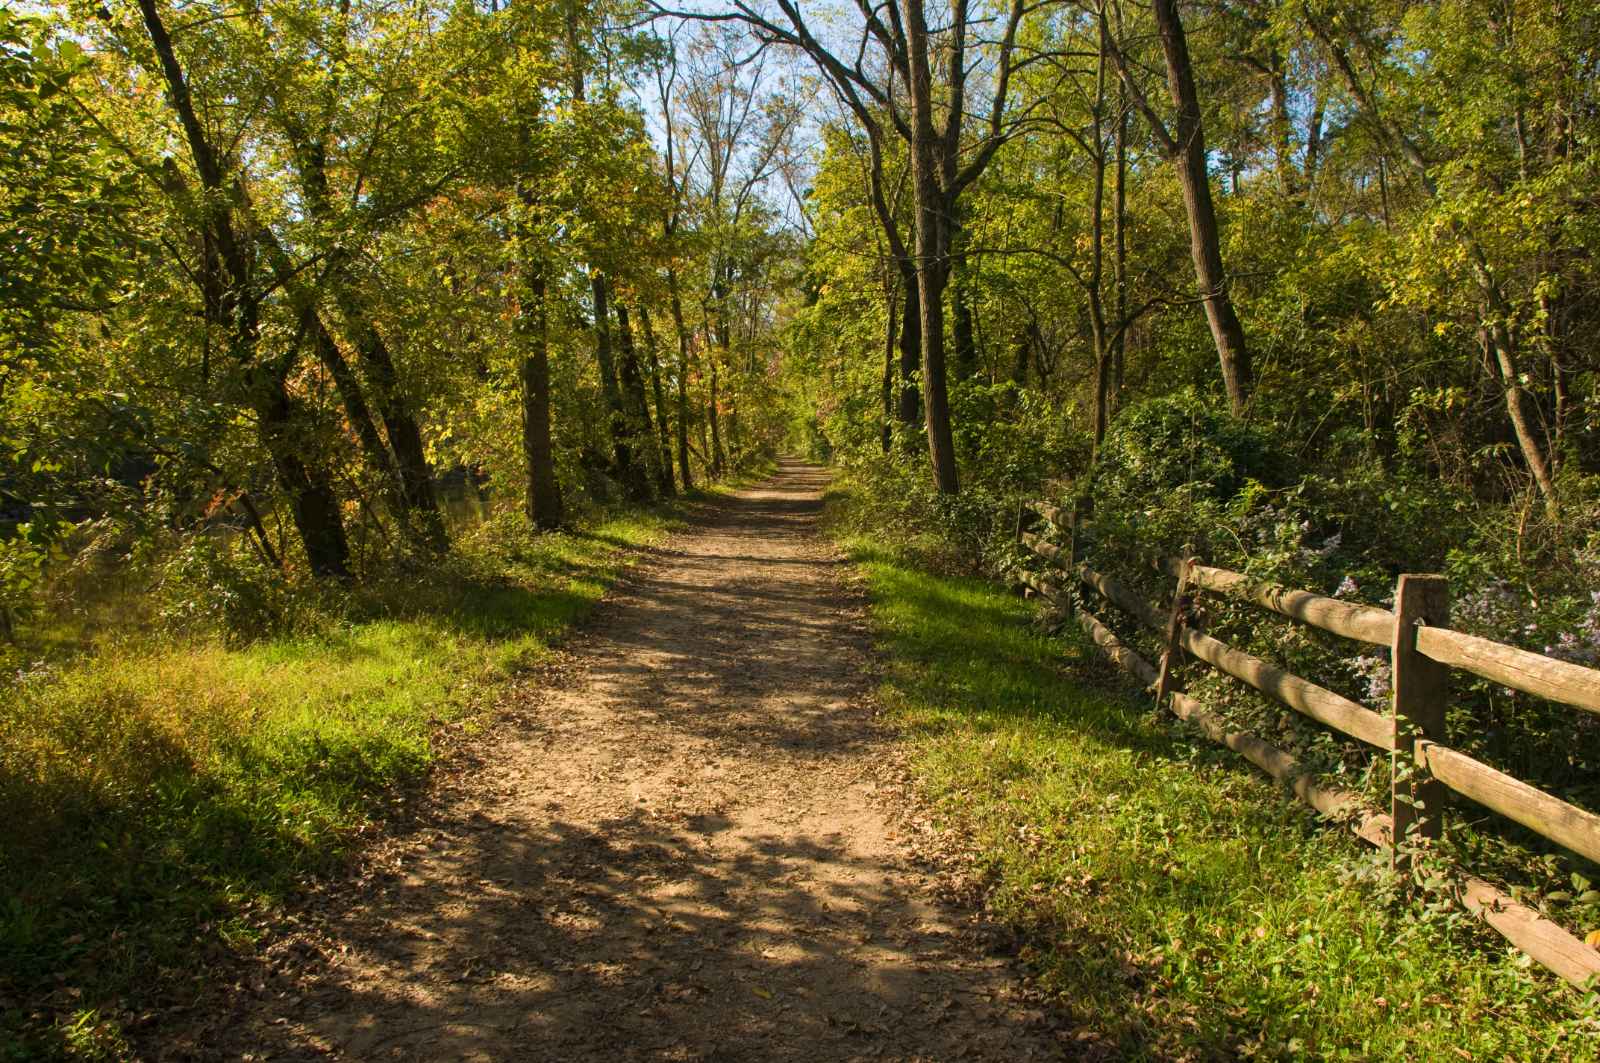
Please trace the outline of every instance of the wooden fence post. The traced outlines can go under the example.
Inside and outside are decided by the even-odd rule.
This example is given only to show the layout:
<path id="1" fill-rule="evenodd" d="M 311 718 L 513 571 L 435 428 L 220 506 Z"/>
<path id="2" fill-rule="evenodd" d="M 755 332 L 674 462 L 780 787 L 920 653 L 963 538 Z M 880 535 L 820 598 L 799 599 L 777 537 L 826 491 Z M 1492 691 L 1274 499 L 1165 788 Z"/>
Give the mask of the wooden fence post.
<path id="1" fill-rule="evenodd" d="M 1086 500 L 1080 496 L 1074 498 L 1072 505 L 1067 547 L 1069 560 L 1069 570 L 1075 584 L 1078 578 L 1077 568 L 1081 561 L 1080 550 L 1080 528 L 1087 511 Z"/>
<path id="2" fill-rule="evenodd" d="M 1163 651 L 1160 659 L 1157 680 L 1155 687 L 1155 703 L 1158 710 L 1162 708 L 1172 687 L 1172 671 L 1177 665 L 1180 652 L 1179 637 L 1186 613 L 1190 570 L 1196 559 L 1191 555 L 1191 548 L 1187 547 L 1183 550 L 1182 562 L 1177 577 L 1173 599 L 1168 618 Z"/>
<path id="3" fill-rule="evenodd" d="M 1449 618 L 1449 586 L 1443 576 L 1408 574 L 1399 576 L 1394 600 L 1395 626 L 1391 649 L 1393 715 L 1395 746 L 1392 755 L 1393 868 L 1398 872 L 1410 872 L 1410 844 L 1440 837 L 1445 788 L 1430 776 L 1417 747 L 1420 740 L 1444 743 L 1450 668 L 1418 653 L 1415 636 L 1419 626 L 1447 627 Z"/>
<path id="4" fill-rule="evenodd" d="M 1014 531 L 1014 541 L 1019 550 L 1024 547 L 1024 537 L 1033 515 L 1026 499 L 1019 499 L 1017 503 Z M 1011 584 L 1010 591 L 1026 599 L 1032 598 L 1036 592 L 1026 581 L 1014 579 Z"/>
<path id="5" fill-rule="evenodd" d="M 1085 603 L 1082 579 L 1079 569 L 1085 562 L 1084 558 L 1085 550 L 1083 539 L 1083 530 L 1086 523 L 1092 515 L 1093 508 L 1092 497 L 1088 495 L 1079 495 L 1073 498 L 1071 516 L 1071 524 L 1068 544 L 1070 577 L 1068 581 L 1072 588 L 1072 601 L 1075 606 L 1083 607 Z"/>

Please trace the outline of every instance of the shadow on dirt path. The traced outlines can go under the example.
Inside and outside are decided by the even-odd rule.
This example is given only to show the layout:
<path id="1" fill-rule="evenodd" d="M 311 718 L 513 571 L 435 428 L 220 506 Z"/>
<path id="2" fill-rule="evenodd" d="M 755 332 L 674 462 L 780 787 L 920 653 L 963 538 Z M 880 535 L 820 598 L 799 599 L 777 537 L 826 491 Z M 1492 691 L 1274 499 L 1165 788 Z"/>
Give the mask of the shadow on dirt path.
<path id="1" fill-rule="evenodd" d="M 1008 961 L 986 955 L 958 913 L 934 902 L 930 877 L 914 865 L 895 819 L 900 804 L 882 777 L 895 737 L 875 720 L 867 695 L 868 651 L 862 600 L 816 527 L 825 473 L 787 461 L 772 480 L 716 505 L 602 608 L 559 682 L 509 707 L 516 726 L 501 729 L 447 785 L 417 829 L 373 858 L 377 864 L 361 883 L 322 899 L 314 931 L 269 959 L 270 974 L 180 1052 L 241 1058 L 628 1060 L 1046 1059 L 1063 1055 L 1047 1024 L 1020 1004 Z"/>

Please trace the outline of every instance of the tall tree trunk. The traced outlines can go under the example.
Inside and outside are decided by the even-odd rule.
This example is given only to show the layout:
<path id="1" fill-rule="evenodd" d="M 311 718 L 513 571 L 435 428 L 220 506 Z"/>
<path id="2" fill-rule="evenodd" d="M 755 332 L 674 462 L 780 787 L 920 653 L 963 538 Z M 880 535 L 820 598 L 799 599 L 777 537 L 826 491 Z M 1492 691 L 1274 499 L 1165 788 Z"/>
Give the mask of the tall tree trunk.
<path id="1" fill-rule="evenodd" d="M 707 413 L 711 435 L 711 472 L 713 479 L 720 479 L 724 473 L 726 462 L 720 433 L 718 360 L 713 352 L 708 352 L 710 365 L 709 382 L 709 398 Z"/>
<path id="2" fill-rule="evenodd" d="M 378 471 L 397 479 L 396 517 L 410 539 L 428 549 L 441 552 L 449 547 L 448 535 L 437 499 L 415 408 L 401 387 L 392 354 L 376 325 L 371 302 L 359 288 L 348 266 L 352 255 L 343 247 L 335 247 L 330 257 L 326 281 L 368 381 L 394 457 L 392 469 L 387 461 L 375 464 Z M 310 136 L 296 120 L 285 118 L 294 164 L 306 208 L 312 219 L 325 225 L 337 224 L 327 169 L 327 128 Z M 264 233 L 276 269 L 284 286 L 299 285 L 286 253 L 268 231 Z M 330 87 L 327 105 L 330 115 L 336 103 L 337 78 Z M 347 384 L 335 379 L 341 391 Z M 348 0 L 341 5 L 347 15 Z"/>
<path id="3" fill-rule="evenodd" d="M 420 426 L 411 402 L 401 386 L 391 351 L 374 324 L 367 302 L 350 287 L 349 277 L 337 277 L 332 288 L 342 316 L 353 335 L 356 349 L 371 385 L 375 403 L 396 459 L 401 493 L 407 512 L 407 523 L 412 525 L 419 543 L 438 552 L 448 548 L 448 535 L 433 486 L 432 471 L 428 463 Z"/>
<path id="4" fill-rule="evenodd" d="M 1198 97 L 1184 31 L 1175 0 L 1151 0 L 1166 63 L 1168 88 L 1176 113 L 1176 124 L 1170 131 L 1138 85 L 1130 65 L 1118 46 L 1112 50 L 1125 90 L 1145 116 L 1166 157 L 1173 162 L 1182 189 L 1189 226 L 1191 253 L 1199 291 L 1217 353 L 1231 409 L 1237 415 L 1244 415 L 1253 382 L 1251 360 L 1244 332 L 1232 302 L 1220 250 L 1220 240 L 1207 169 L 1207 156 Z"/>
<path id="5" fill-rule="evenodd" d="M 1090 313 L 1095 382 L 1092 461 L 1097 461 L 1109 423 L 1112 356 L 1107 335 L 1104 290 L 1104 212 L 1106 161 L 1103 124 L 1109 47 L 1109 30 L 1102 10 L 1099 21 L 1100 37 L 1092 112 L 1092 135 L 1093 142 L 1090 202 L 1091 263 L 1086 286 Z"/>
<path id="6" fill-rule="evenodd" d="M 947 392 L 943 297 L 948 278 L 948 220 L 952 206 L 942 191 L 935 119 L 929 33 L 922 0 L 903 0 L 911 76 L 909 87 L 912 117 L 911 149 L 916 216 L 916 267 L 920 305 L 922 360 L 922 386 L 930 459 L 936 488 L 943 494 L 957 494 L 959 485 Z"/>
<path id="7" fill-rule="evenodd" d="M 641 495 L 648 497 L 648 480 L 631 445 L 627 414 L 613 359 L 608 280 L 597 270 L 590 272 L 596 346 L 596 361 L 607 411 L 607 430 L 612 446 L 611 474 L 622 487 L 625 495 L 631 499 L 641 500 Z"/>
<path id="8" fill-rule="evenodd" d="M 969 299 L 970 294 L 964 278 L 958 272 L 952 290 L 951 310 L 952 314 L 952 337 L 955 350 L 956 375 L 958 379 L 971 380 L 978 375 L 979 365 L 977 344 L 975 340 L 974 317 Z"/>
<path id="9" fill-rule="evenodd" d="M 1127 250 L 1126 237 L 1127 206 L 1126 198 L 1127 142 L 1129 111 L 1125 87 L 1118 81 L 1117 120 L 1114 128 L 1113 229 L 1113 272 L 1115 291 L 1116 319 L 1120 326 L 1113 339 L 1113 381 L 1112 390 L 1113 398 L 1120 397 L 1125 381 L 1126 339 L 1128 316 Z M 1117 9 L 1120 30 L 1120 4 Z"/>
<path id="10" fill-rule="evenodd" d="M 672 449 L 670 437 L 669 422 L 661 379 L 662 372 L 656 337 L 647 307 L 642 304 L 637 308 L 648 354 L 648 363 L 653 393 L 656 425 L 659 437 L 658 444 L 659 455 L 658 486 L 663 497 L 673 497 L 677 492 L 672 469 Z"/>
<path id="11" fill-rule="evenodd" d="M 548 351 L 548 315 L 546 281 L 541 265 L 525 260 L 523 264 L 523 294 L 518 321 L 518 330 L 523 341 L 523 358 L 521 364 L 522 438 L 526 469 L 525 510 L 530 523 L 539 530 L 553 530 L 560 526 L 564 518 L 564 506 L 555 466 L 551 426 L 551 393 Z"/>
<path id="12" fill-rule="evenodd" d="M 726 471 L 730 471 L 729 452 L 724 445 L 724 433 L 722 429 L 722 403 L 719 368 L 731 364 L 731 321 L 727 306 L 726 287 L 724 280 L 724 267 L 719 263 L 715 268 L 712 290 L 712 299 L 716 312 L 714 332 L 716 346 L 720 354 L 707 350 L 710 364 L 710 391 L 708 409 L 711 431 L 713 476 L 720 479 Z"/>
<path id="13" fill-rule="evenodd" d="M 898 417 L 908 439 L 915 438 L 911 430 L 922 423 L 922 403 L 919 385 L 922 358 L 920 301 L 918 277 L 913 263 L 904 260 L 901 264 L 901 278 L 905 299 L 905 309 L 901 317 L 901 328 L 899 340 L 900 370 L 900 384 Z"/>
<path id="14" fill-rule="evenodd" d="M 1014 360 L 1010 379 L 1020 388 L 1026 388 L 1028 381 L 1028 369 L 1031 356 L 1031 345 L 1029 331 L 1023 326 L 1019 325 L 1016 330 L 1013 346 Z"/>
<path id="15" fill-rule="evenodd" d="M 1253 381 L 1251 360 L 1246 338 L 1232 302 L 1220 250 L 1220 239 L 1207 170 L 1207 156 L 1199 100 L 1185 35 L 1176 0 L 1153 0 L 1152 5 L 1166 63 L 1169 89 L 1176 112 L 1174 157 L 1189 221 L 1191 253 L 1199 289 L 1218 356 L 1223 379 L 1232 411 L 1241 417 L 1245 411 Z"/>
<path id="16" fill-rule="evenodd" d="M 1321 83 L 1315 86 L 1311 109 L 1307 123 L 1306 145 L 1303 170 L 1303 183 L 1305 191 L 1309 193 L 1318 176 L 1323 138 L 1323 129 L 1325 110 L 1325 101 Z"/>
<path id="17" fill-rule="evenodd" d="M 369 468 L 379 478 L 385 500 L 396 509 L 394 518 L 403 523 L 405 518 L 398 489 L 398 476 L 391 462 L 389 452 L 366 403 L 364 390 L 332 334 L 325 325 L 314 302 L 305 292 L 306 298 L 295 300 L 300 303 L 301 328 L 309 335 L 313 352 L 329 374 L 340 397 L 349 425 L 355 434 Z M 295 298 L 295 288 L 290 288 L 291 298 Z"/>
<path id="18" fill-rule="evenodd" d="M 320 577 L 346 577 L 349 572 L 349 550 L 338 499 L 326 468 L 303 457 L 310 450 L 298 436 L 302 422 L 285 382 L 291 364 L 285 359 L 270 367 L 259 361 L 260 320 L 250 256 L 236 220 L 245 198 L 238 179 L 226 177 L 217 150 L 206 137 L 171 39 L 154 0 L 138 0 L 139 9 L 166 85 L 168 102 L 179 119 L 205 194 L 204 241 L 215 250 L 214 261 L 226 275 L 223 284 L 210 286 L 221 295 L 215 304 L 220 322 L 229 324 L 232 355 L 240 368 L 247 400 L 256 414 L 262 447 L 272 459 L 278 481 L 289 500 L 292 518 L 304 546 L 311 572 Z"/>
<path id="19" fill-rule="evenodd" d="M 1271 128 L 1274 144 L 1274 162 L 1281 190 L 1289 197 L 1300 197 L 1300 192 L 1293 160 L 1293 124 L 1289 109 L 1289 95 L 1282 57 L 1274 49 L 1268 57 L 1271 109 Z"/>
<path id="20" fill-rule="evenodd" d="M 300 321 L 300 329 L 310 340 L 313 353 L 332 378 L 351 429 L 355 434 L 369 468 L 379 479 L 383 496 L 397 522 L 405 527 L 408 516 L 397 469 L 391 459 L 391 454 L 379 432 L 366 399 L 366 391 L 322 315 L 316 293 L 302 282 L 288 253 L 269 229 L 259 228 L 257 234 L 276 282 L 285 292 Z"/>
<path id="21" fill-rule="evenodd" d="M 712 454 L 708 434 L 709 418 L 703 416 L 696 419 L 696 423 L 699 439 L 702 464 L 709 469 L 710 461 L 706 456 Z M 713 479 L 715 474 L 709 474 Z"/>
<path id="22" fill-rule="evenodd" d="M 623 406 L 623 429 L 629 450 L 634 458 L 623 486 L 631 499 L 640 502 L 653 501 L 655 494 L 653 484 L 658 481 L 660 456 L 656 451 L 650 422 L 644 384 L 627 308 L 620 301 L 616 305 L 619 380 Z"/>
<path id="23" fill-rule="evenodd" d="M 596 362 L 601 382 L 602 393 L 609 411 L 614 415 L 621 415 L 623 407 L 612 351 L 608 282 L 603 274 L 598 271 L 592 271 L 590 280 L 593 303 L 593 317 L 596 345 Z"/>
<path id="24" fill-rule="evenodd" d="M 691 341 L 684 319 L 676 271 L 670 267 L 667 272 L 671 307 L 678 346 L 678 361 L 676 377 L 677 433 L 677 452 L 679 467 L 679 480 L 685 492 L 693 490 L 689 451 L 689 405 L 687 399 L 687 384 L 691 363 Z"/>
<path id="25" fill-rule="evenodd" d="M 971 380 L 978 375 L 979 357 L 975 334 L 974 317 L 971 301 L 972 295 L 968 267 L 964 260 L 954 258 L 951 269 L 952 282 L 950 286 L 951 294 L 952 336 L 955 377 L 960 380 Z M 952 236 L 952 245 L 959 236 L 959 229 Z"/>
<path id="26" fill-rule="evenodd" d="M 272 458 L 278 483 L 289 499 L 292 518 L 305 550 L 309 570 L 318 577 L 344 578 L 349 575 L 349 551 L 340 505 L 329 474 L 323 466 L 302 457 L 308 450 L 302 438 L 303 420 L 281 376 L 266 367 L 255 364 L 245 371 L 245 386 L 250 395 L 264 446 Z"/>
<path id="27" fill-rule="evenodd" d="M 897 336 L 897 285 L 892 276 L 885 285 L 886 319 L 884 361 L 881 388 L 882 421 L 881 432 L 881 451 L 886 455 L 891 454 L 893 441 L 893 428 L 895 417 L 894 394 L 894 379 Z"/>

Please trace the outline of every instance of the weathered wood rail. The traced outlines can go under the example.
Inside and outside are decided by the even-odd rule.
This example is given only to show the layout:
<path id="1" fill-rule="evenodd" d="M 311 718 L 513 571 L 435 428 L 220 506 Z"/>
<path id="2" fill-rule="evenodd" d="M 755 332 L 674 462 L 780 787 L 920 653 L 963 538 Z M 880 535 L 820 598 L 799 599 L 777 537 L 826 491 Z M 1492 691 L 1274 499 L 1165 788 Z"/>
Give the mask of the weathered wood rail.
<path id="1" fill-rule="evenodd" d="M 1411 853 L 1440 835 L 1447 789 L 1593 861 L 1600 862 L 1600 816 L 1513 777 L 1447 745 L 1444 723 L 1451 669 L 1462 669 L 1507 687 L 1600 714 L 1600 672 L 1453 630 L 1448 626 L 1448 585 L 1439 575 L 1404 575 L 1398 582 L 1394 612 L 1262 583 L 1244 574 L 1201 564 L 1193 558 L 1172 558 L 1165 567 L 1175 581 L 1170 607 L 1161 610 L 1127 583 L 1083 564 L 1078 555 L 1079 520 L 1074 511 L 1041 503 L 1018 510 L 1018 541 L 1056 573 L 1021 572 L 1020 582 L 1065 608 L 1108 659 L 1140 680 L 1162 706 L 1260 768 L 1326 817 L 1348 824 L 1361 839 L 1390 853 L 1397 872 L 1409 873 Z M 1193 594 L 1201 591 L 1228 596 L 1338 636 L 1391 649 L 1392 692 L 1388 715 L 1371 709 L 1205 634 L 1187 624 Z M 1312 719 L 1393 757 L 1390 810 L 1371 809 L 1360 796 L 1319 779 L 1287 752 L 1258 735 L 1238 731 L 1173 684 L 1172 672 L 1184 652 Z M 1600 985 L 1600 951 L 1487 882 L 1463 875 L 1422 880 L 1424 888 L 1455 890 L 1463 904 L 1524 952 L 1575 986 Z M 1164 649 L 1159 664 L 1140 656 L 1090 606 L 1095 599 L 1077 590 L 1084 586 L 1161 638 Z M 1041 518 L 1067 542 L 1064 547 L 1028 529 Z"/>

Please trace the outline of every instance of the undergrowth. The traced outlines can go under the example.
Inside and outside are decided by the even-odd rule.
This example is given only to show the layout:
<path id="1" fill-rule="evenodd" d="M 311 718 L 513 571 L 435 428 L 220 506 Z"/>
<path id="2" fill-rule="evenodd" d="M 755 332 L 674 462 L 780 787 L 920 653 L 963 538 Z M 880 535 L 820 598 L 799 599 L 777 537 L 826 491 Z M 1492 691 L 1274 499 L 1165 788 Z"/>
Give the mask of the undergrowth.
<path id="1" fill-rule="evenodd" d="M 332 869 L 426 771 L 439 753 L 441 732 L 479 727 L 501 683 L 545 654 L 552 640 L 592 607 L 641 546 L 659 539 L 676 519 L 667 510 L 610 517 L 584 529 L 544 536 L 526 534 L 518 520 L 488 521 L 461 538 L 451 559 L 368 581 L 354 591 L 299 605 L 284 630 L 251 639 L 224 625 L 175 634 L 171 625 L 98 636 L 92 646 L 23 667 L 0 691 L 0 1061 L 50 1055 L 114 1058 L 125 1053 L 122 1031 L 143 1010 L 179 999 L 208 974 L 212 958 L 248 949 L 260 917 L 307 875 Z"/>
<path id="2" fill-rule="evenodd" d="M 1246 764 L 1115 690 L 1086 647 L 1043 636 L 1032 624 L 1034 607 L 987 581 L 933 573 L 879 536 L 849 538 L 849 549 L 871 586 L 873 628 L 890 661 L 883 694 L 913 743 L 920 785 L 946 826 L 965 840 L 996 914 L 1022 931 L 1024 958 L 1046 990 L 1083 1025 L 1084 1036 L 1113 1058 L 1592 1059 L 1600 1055 L 1600 1004 L 1533 966 L 1462 912 L 1405 902 L 1377 858 L 1339 831 L 1327 829 Z"/>

